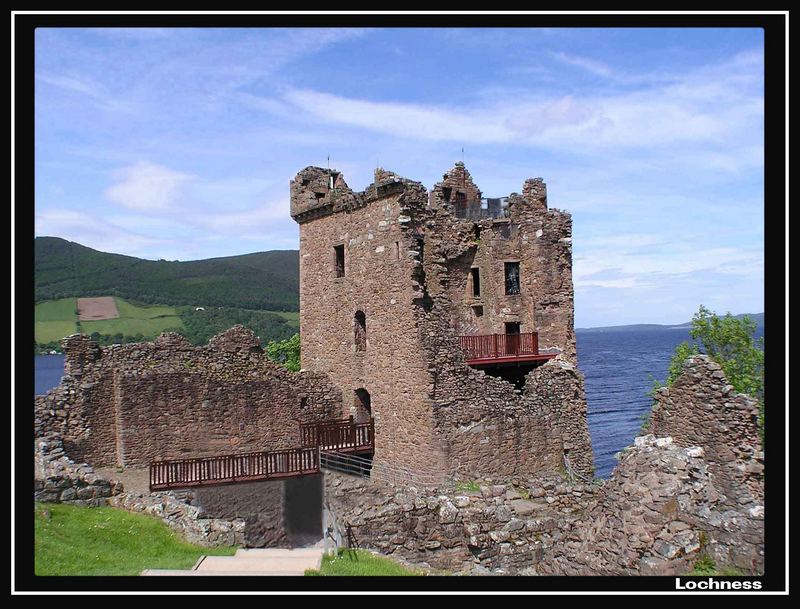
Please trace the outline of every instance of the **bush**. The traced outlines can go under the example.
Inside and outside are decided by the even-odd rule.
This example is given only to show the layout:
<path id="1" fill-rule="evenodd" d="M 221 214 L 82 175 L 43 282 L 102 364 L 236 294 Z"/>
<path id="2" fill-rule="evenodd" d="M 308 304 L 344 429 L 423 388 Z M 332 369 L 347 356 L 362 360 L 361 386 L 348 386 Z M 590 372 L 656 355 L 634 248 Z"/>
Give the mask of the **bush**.
<path id="1" fill-rule="evenodd" d="M 690 333 L 693 343 L 685 341 L 676 347 L 669 364 L 666 382 L 662 384 L 655 379 L 650 395 L 654 396 L 656 391 L 662 387 L 672 385 L 682 372 L 684 362 L 693 355 L 704 354 L 720 365 L 729 382 L 737 392 L 749 395 L 757 399 L 759 403 L 759 428 L 763 443 L 764 417 L 764 338 L 757 339 L 753 338 L 758 325 L 747 316 L 737 318 L 728 313 L 722 318 L 702 305 L 693 317 Z"/>
<path id="2" fill-rule="evenodd" d="M 300 334 L 294 334 L 291 338 L 280 341 L 271 341 L 266 345 L 265 350 L 267 357 L 271 360 L 282 365 L 289 370 L 295 372 L 300 371 Z"/>

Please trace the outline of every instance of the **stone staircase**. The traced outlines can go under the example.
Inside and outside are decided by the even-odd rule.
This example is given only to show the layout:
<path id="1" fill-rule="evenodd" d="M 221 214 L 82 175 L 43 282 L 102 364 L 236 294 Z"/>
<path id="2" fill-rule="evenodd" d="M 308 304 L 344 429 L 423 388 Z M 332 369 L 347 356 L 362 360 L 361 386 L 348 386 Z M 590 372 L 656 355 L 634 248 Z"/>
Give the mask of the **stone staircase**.
<path id="1" fill-rule="evenodd" d="M 168 570 L 150 569 L 143 571 L 140 575 L 163 576 L 175 575 L 180 576 L 235 576 L 239 575 L 252 576 L 303 576 L 306 569 L 319 569 L 324 551 L 323 546 L 289 549 L 274 548 L 238 549 L 234 556 L 202 556 L 190 570 Z"/>

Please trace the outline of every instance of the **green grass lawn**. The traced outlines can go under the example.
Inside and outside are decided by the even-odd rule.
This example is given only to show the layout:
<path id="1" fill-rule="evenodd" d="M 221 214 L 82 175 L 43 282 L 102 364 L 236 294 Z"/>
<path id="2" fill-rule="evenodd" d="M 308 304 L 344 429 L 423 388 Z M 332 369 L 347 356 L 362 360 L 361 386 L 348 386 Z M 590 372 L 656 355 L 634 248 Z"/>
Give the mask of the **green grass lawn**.
<path id="1" fill-rule="evenodd" d="M 143 569 L 190 569 L 201 555 L 232 555 L 237 548 L 206 548 L 186 543 L 162 521 L 148 515 L 131 513 L 111 507 L 79 507 L 62 504 L 44 504 L 36 503 L 34 507 L 35 529 L 35 575 L 138 575 Z"/>
<path id="2" fill-rule="evenodd" d="M 353 553 L 342 549 L 337 555 L 324 555 L 320 570 L 309 570 L 305 571 L 305 576 L 416 576 L 425 575 L 424 571 L 410 569 L 388 558 L 377 556 L 366 550 L 357 550 Z"/>
<path id="3" fill-rule="evenodd" d="M 76 298 L 65 298 L 59 300 L 43 302 L 35 305 L 35 340 L 40 343 L 46 343 L 59 340 L 64 337 L 77 332 L 76 302 Z"/>
<path id="4" fill-rule="evenodd" d="M 82 332 L 89 335 L 95 332 L 112 336 L 118 334 L 125 336 L 133 336 L 140 334 L 147 338 L 153 338 L 165 330 L 171 328 L 183 328 L 183 323 L 179 316 L 179 310 L 175 307 L 159 305 L 147 305 L 131 302 L 115 297 L 115 302 L 120 315 L 118 319 L 84 321 L 80 323 Z"/>

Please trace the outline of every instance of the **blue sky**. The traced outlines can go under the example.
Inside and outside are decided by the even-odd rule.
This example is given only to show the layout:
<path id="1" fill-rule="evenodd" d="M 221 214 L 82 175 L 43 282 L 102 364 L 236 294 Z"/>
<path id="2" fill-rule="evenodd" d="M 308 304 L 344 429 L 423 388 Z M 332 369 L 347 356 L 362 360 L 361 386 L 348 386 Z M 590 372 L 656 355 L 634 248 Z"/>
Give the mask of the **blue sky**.
<path id="1" fill-rule="evenodd" d="M 679 323 L 689 320 L 701 303 L 718 312 L 761 312 L 764 306 L 763 139 L 763 33 L 752 29 L 38 29 L 36 33 L 35 85 L 36 151 L 36 235 L 59 236 L 97 249 L 152 259 L 188 260 L 298 247 L 298 227 L 288 216 L 288 182 L 302 167 L 332 163 L 355 190 L 367 187 L 377 164 L 432 187 L 461 155 L 486 197 L 519 192 L 526 177 L 545 178 L 550 206 L 572 212 L 577 327 L 638 323 Z"/>

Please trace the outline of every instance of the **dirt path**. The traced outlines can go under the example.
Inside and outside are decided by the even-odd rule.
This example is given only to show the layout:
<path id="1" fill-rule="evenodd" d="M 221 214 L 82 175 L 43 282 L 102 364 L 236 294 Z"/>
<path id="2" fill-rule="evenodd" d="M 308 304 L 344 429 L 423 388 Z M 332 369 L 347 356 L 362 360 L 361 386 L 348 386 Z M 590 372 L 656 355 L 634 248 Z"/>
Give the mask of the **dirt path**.
<path id="1" fill-rule="evenodd" d="M 122 482 L 125 491 L 129 491 L 145 493 L 149 493 L 149 468 L 125 468 L 122 472 L 118 472 L 116 467 L 107 467 L 103 468 L 95 468 L 95 472 L 102 477 L 106 479 L 111 479 Z"/>

